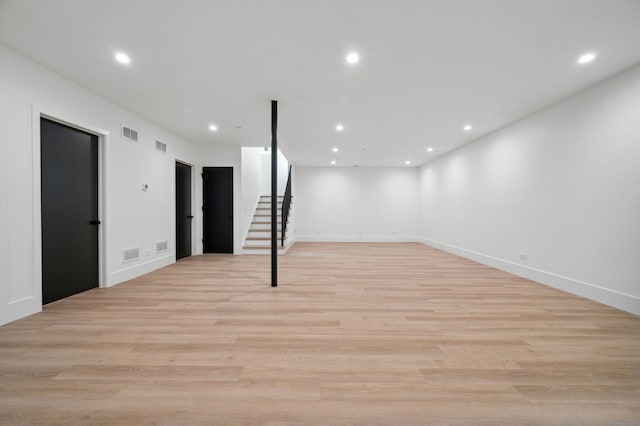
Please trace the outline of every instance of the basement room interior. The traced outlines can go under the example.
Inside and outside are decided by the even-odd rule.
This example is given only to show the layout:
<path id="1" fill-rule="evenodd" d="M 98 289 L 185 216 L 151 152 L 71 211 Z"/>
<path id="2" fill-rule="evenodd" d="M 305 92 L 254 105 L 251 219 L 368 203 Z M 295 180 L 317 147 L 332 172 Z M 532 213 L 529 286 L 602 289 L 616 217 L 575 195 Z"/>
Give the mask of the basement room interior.
<path id="1" fill-rule="evenodd" d="M 5 425 L 639 425 L 640 419 L 640 3 L 636 0 L 320 0 L 0 0 L 0 419 Z"/>

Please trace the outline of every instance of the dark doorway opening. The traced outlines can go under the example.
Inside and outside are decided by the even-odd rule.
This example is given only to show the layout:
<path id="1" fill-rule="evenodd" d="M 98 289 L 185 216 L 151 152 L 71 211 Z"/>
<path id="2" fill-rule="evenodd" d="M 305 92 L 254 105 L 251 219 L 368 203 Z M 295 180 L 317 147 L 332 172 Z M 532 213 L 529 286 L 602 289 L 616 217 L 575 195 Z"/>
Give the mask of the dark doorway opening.
<path id="1" fill-rule="evenodd" d="M 191 182 L 192 170 L 191 166 L 176 161 L 175 181 L 176 187 L 176 260 L 192 255 L 192 206 L 191 195 L 192 187 Z"/>
<path id="2" fill-rule="evenodd" d="M 203 167 L 203 253 L 233 253 L 233 167 Z"/>
<path id="3" fill-rule="evenodd" d="M 47 304 L 72 295 L 97 287 L 99 283 L 99 266 L 98 235 L 100 222 L 98 216 L 98 155 L 99 145 L 98 136 L 41 117 L 41 211 L 42 233 L 42 288 L 43 304 Z"/>

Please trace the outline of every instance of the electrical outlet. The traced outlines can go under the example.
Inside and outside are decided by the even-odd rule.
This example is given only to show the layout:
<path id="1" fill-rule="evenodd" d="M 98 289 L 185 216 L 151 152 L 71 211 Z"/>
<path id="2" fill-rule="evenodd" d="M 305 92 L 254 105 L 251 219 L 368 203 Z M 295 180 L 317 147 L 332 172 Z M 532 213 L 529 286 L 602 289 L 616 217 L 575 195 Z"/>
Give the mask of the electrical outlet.
<path id="1" fill-rule="evenodd" d="M 527 258 L 528 256 L 526 252 L 520 252 L 520 256 L 519 256 L 521 260 L 527 260 Z"/>

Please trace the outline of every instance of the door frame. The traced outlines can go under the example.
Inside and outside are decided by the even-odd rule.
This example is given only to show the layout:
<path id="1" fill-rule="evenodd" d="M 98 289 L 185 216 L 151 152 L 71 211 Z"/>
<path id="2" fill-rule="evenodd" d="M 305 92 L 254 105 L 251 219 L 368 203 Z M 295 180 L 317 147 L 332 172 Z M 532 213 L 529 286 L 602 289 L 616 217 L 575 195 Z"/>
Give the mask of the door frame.
<path id="1" fill-rule="evenodd" d="M 174 168 L 176 162 L 191 167 L 191 210 L 194 217 L 191 223 L 191 256 L 197 255 L 196 248 L 196 241 L 195 230 L 196 228 L 195 223 L 197 218 L 198 218 L 196 206 L 196 191 L 195 193 L 196 166 L 191 163 L 174 157 Z M 173 189 L 173 230 L 174 262 L 176 262 L 177 254 L 177 238 L 176 219 L 175 215 L 176 209 L 176 200 L 177 192 L 175 172 L 174 170 Z"/>
<path id="2" fill-rule="evenodd" d="M 34 285 L 33 293 L 37 303 L 42 307 L 42 233 L 41 178 L 41 138 L 40 119 L 43 118 L 98 136 L 98 218 L 101 222 L 98 231 L 98 288 L 107 288 L 106 269 L 107 226 L 106 215 L 106 160 L 105 149 L 109 139 L 110 131 L 82 122 L 66 112 L 48 105 L 44 106 L 34 103 L 32 107 L 32 149 L 33 155 L 32 166 L 33 188 L 33 237 L 34 257 L 33 261 Z"/>
<path id="3" fill-rule="evenodd" d="M 198 181 L 200 185 L 200 193 L 202 210 L 197 210 L 202 213 L 201 225 L 199 229 L 199 241 L 201 242 L 202 254 L 205 254 L 204 245 L 204 227 L 205 217 L 203 209 L 204 209 L 204 168 L 228 168 L 232 170 L 231 176 L 232 194 L 232 215 L 233 219 L 232 232 L 232 251 L 229 253 L 219 253 L 222 254 L 242 254 L 242 252 L 236 248 L 236 239 L 239 235 L 237 229 L 239 221 L 237 217 L 239 198 L 236 193 L 237 178 L 236 173 L 239 173 L 240 168 L 235 165 L 204 165 L 200 167 L 200 174 L 201 178 Z M 217 254 L 215 253 L 206 253 L 209 254 Z"/>

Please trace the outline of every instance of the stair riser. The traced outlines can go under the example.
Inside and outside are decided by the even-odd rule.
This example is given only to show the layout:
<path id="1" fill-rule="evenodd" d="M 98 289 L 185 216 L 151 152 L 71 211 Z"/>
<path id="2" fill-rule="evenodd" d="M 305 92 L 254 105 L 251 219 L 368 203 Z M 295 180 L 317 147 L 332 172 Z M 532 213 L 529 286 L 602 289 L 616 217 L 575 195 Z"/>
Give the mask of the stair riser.
<path id="1" fill-rule="evenodd" d="M 246 240 L 244 244 L 244 247 L 271 247 L 271 241 L 269 240 Z M 279 246 L 283 243 L 282 242 L 280 238 L 278 238 L 277 241 L 278 246 Z M 285 245 L 288 243 L 289 239 L 285 238 Z"/>
<path id="2" fill-rule="evenodd" d="M 242 252 L 247 255 L 270 255 L 271 253 L 270 249 L 246 249 Z M 285 254 L 285 250 L 281 249 L 278 249 L 278 255 L 282 255 Z"/>
<path id="3" fill-rule="evenodd" d="M 247 235 L 247 238 L 270 238 L 271 234 L 270 230 L 250 230 Z M 276 234 L 279 239 L 281 236 L 281 232 L 277 232 Z"/>
<path id="4" fill-rule="evenodd" d="M 252 224 L 253 223 L 271 223 L 271 219 L 270 217 L 258 216 L 254 216 Z M 282 219 L 278 218 L 277 222 L 280 223 Z"/>
<path id="5" fill-rule="evenodd" d="M 269 240 L 251 240 L 247 239 L 245 242 L 245 246 L 251 246 L 270 247 L 271 245 L 271 241 Z M 280 244 L 281 242 L 278 238 L 278 243 Z"/>
<path id="6" fill-rule="evenodd" d="M 251 227 L 250 227 L 249 231 L 258 231 L 271 230 L 271 224 L 269 223 L 252 223 Z M 277 232 L 280 232 L 282 228 L 280 223 L 278 223 L 277 226 Z"/>
<path id="7" fill-rule="evenodd" d="M 250 231 L 257 230 L 270 230 L 271 228 L 271 224 L 269 223 L 252 223 L 250 227 Z"/>
<path id="8" fill-rule="evenodd" d="M 254 214 L 271 214 L 271 209 L 269 208 L 257 208 Z M 280 208 L 278 208 L 276 213 L 277 215 L 281 215 L 282 213 L 282 209 Z"/>
<path id="9" fill-rule="evenodd" d="M 245 254 L 256 254 L 267 255 L 271 253 L 271 196 L 261 196 L 252 220 L 248 234 L 243 246 Z M 283 254 L 286 250 L 281 247 L 282 213 L 282 206 L 283 196 L 278 196 L 277 201 L 277 232 L 278 250 L 279 254 Z M 291 243 L 285 233 L 285 247 Z M 251 239 L 253 238 L 261 238 L 259 239 Z"/>
<path id="10" fill-rule="evenodd" d="M 267 196 L 261 196 L 261 197 L 259 200 L 260 203 L 269 203 L 271 202 L 271 198 Z M 284 198 L 279 196 L 277 199 L 277 202 L 281 203 L 284 199 Z"/>

